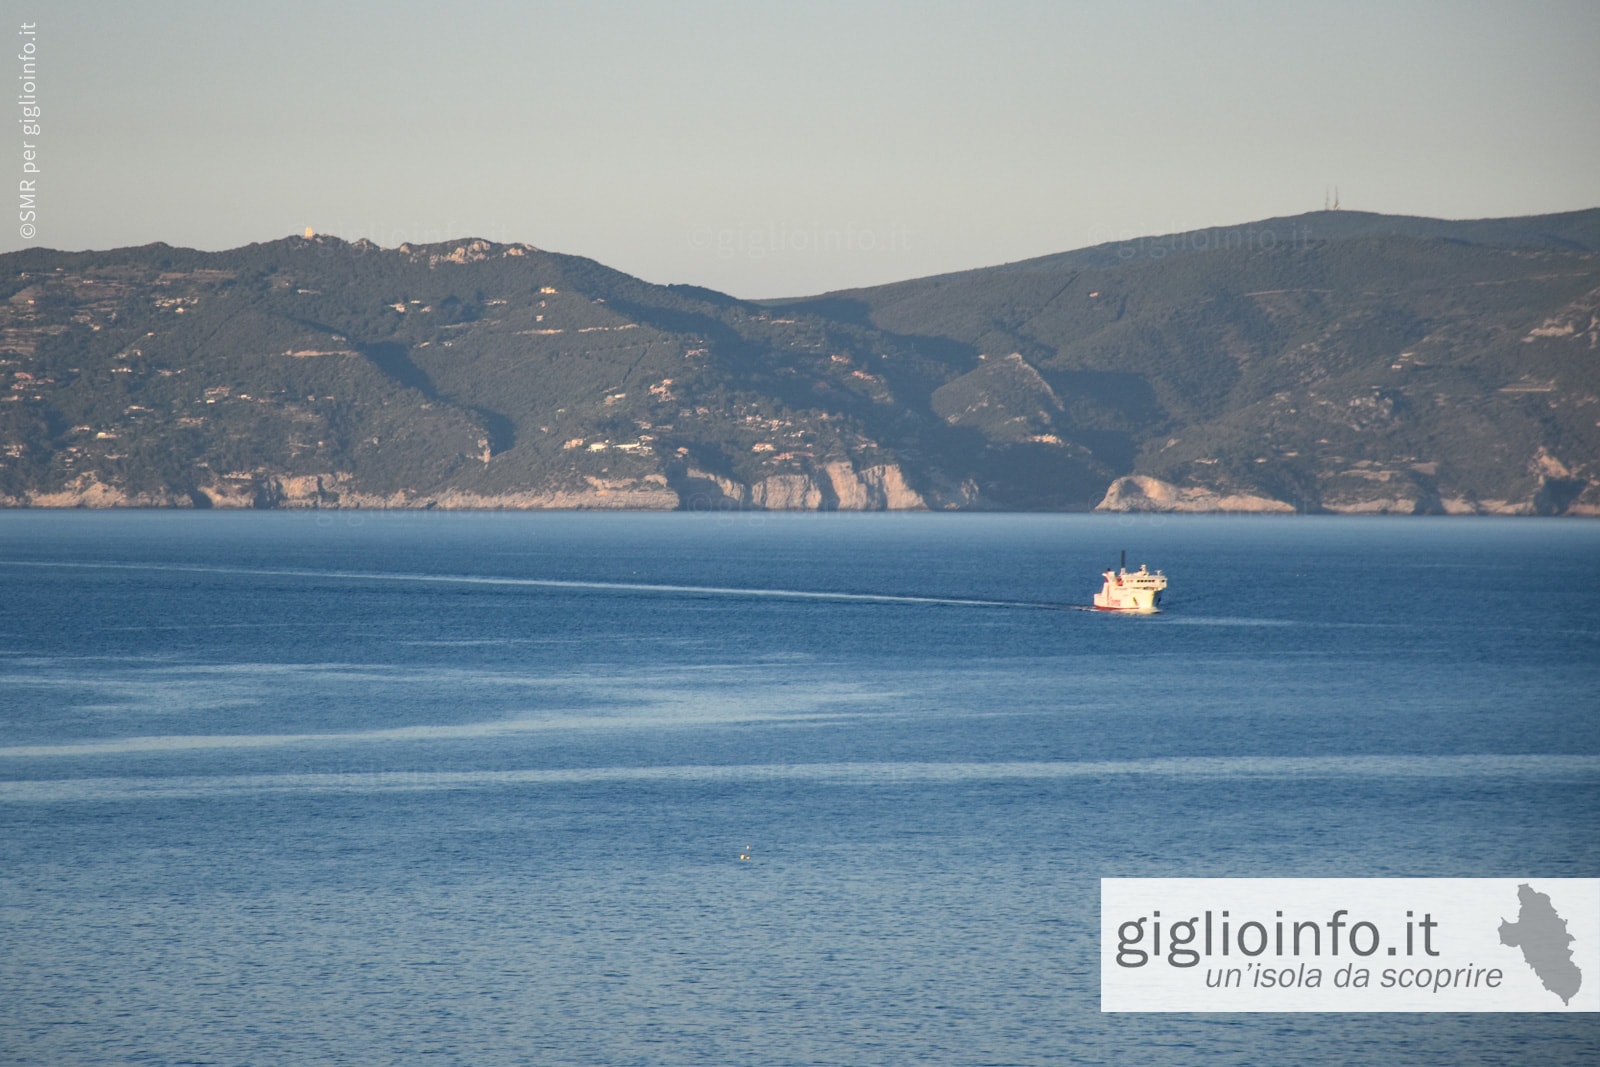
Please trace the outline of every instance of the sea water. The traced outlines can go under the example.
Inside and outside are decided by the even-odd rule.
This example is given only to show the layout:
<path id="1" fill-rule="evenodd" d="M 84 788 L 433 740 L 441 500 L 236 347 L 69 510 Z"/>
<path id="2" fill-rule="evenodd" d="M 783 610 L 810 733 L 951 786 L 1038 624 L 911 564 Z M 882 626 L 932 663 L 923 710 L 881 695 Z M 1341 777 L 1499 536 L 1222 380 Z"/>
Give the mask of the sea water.
<path id="1" fill-rule="evenodd" d="M 0 513 L 0 1064 L 1057 1064 L 1594 1062 L 1600 1027 L 1593 1015 L 1104 1015 L 1099 1012 L 1098 880 L 1118 876 L 1600 876 L 1600 524 L 1550 520 L 917 515 L 188 513 Z M 1162 614 L 1134 618 L 1082 610 L 1121 549 L 1171 578 Z"/>

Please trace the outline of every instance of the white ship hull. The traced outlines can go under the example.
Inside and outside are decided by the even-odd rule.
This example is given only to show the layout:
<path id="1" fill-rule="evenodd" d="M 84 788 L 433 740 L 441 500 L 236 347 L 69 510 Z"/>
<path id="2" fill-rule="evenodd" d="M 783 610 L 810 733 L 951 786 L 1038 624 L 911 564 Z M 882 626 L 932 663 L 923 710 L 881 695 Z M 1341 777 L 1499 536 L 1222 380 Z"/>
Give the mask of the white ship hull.
<path id="1" fill-rule="evenodd" d="M 1167 587 L 1167 578 L 1160 572 L 1150 573 L 1145 565 L 1135 572 L 1128 572 L 1124 566 L 1115 571 L 1109 570 L 1103 573 L 1104 586 L 1093 598 L 1093 606 L 1097 610 L 1153 614 L 1158 611 L 1162 591 Z"/>
<path id="2" fill-rule="evenodd" d="M 1103 593 L 1095 593 L 1093 606 L 1098 610 L 1143 613 L 1156 613 L 1159 609 L 1159 592 L 1142 590 L 1109 596 Z"/>

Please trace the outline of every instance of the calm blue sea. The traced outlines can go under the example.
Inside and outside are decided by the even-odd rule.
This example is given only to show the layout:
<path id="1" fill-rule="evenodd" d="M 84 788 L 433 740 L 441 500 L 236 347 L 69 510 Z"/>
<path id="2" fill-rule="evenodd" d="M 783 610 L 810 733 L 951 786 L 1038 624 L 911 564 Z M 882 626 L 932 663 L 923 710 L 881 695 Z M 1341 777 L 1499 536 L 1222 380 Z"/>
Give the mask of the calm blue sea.
<path id="1" fill-rule="evenodd" d="M 1101 1015 L 1098 997 L 1098 880 L 1110 876 L 1600 876 L 1600 523 L 1535 520 L 912 515 L 179 513 L 0 512 L 0 1064 L 807 1064 L 1584 1063 L 1600 1058 L 1595 1015 Z M 1081 610 L 1121 548 L 1172 578 L 1163 614 L 1135 619 Z"/>

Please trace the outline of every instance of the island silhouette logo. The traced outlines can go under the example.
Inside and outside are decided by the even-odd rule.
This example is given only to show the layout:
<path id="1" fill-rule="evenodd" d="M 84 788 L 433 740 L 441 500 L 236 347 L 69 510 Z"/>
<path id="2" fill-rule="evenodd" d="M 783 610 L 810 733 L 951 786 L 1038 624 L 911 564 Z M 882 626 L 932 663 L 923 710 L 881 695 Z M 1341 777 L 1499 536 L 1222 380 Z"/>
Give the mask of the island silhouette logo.
<path id="1" fill-rule="evenodd" d="M 1555 908 L 1548 894 L 1535 890 L 1529 883 L 1518 886 L 1519 911 L 1515 922 L 1502 920 L 1498 928 L 1500 944 L 1519 948 L 1526 963 L 1536 974 L 1544 988 L 1560 998 L 1563 1004 L 1569 1004 L 1582 986 L 1582 972 L 1575 961 L 1572 946 L 1575 938 L 1568 930 L 1568 923 Z"/>

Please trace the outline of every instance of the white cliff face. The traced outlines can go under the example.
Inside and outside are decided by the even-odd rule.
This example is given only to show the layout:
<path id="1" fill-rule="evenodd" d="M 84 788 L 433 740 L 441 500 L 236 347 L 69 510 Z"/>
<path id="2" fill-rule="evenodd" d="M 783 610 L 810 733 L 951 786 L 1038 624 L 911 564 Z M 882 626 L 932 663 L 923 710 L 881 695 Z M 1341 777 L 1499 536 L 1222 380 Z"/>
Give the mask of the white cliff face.
<path id="1" fill-rule="evenodd" d="M 823 492 L 812 474 L 782 474 L 770 476 L 750 486 L 749 499 L 752 507 L 768 510 L 819 510 L 823 501 Z"/>
<path id="2" fill-rule="evenodd" d="M 927 510 L 926 500 L 908 485 L 898 464 L 876 465 L 857 470 L 849 461 L 832 461 L 813 471 L 772 474 L 749 485 L 695 468 L 688 469 L 678 490 L 688 510 L 752 509 L 767 510 Z"/>
<path id="3" fill-rule="evenodd" d="M 1094 510 L 1121 512 L 1233 512 L 1256 513 L 1295 513 L 1295 507 L 1287 502 L 1263 496 L 1238 493 L 1225 493 L 1202 487 L 1180 487 L 1148 476 L 1130 475 L 1116 480 L 1108 489 L 1106 495 Z"/>
<path id="4" fill-rule="evenodd" d="M 1540 513 L 1537 499 L 1530 497 L 1521 499 L 1471 498 L 1457 494 L 1428 493 L 1425 486 L 1390 476 L 1394 472 L 1365 472 L 1365 486 L 1350 478 L 1326 488 L 1318 504 L 1320 511 L 1337 514 L 1363 514 L 1530 515 Z M 1274 498 L 1201 486 L 1179 486 L 1147 476 L 1129 475 L 1114 481 L 1095 510 L 1109 512 L 1157 512 L 1180 513 L 1222 512 L 1243 513 L 1293 513 L 1297 509 L 1288 502 Z M 1600 516 L 1600 494 L 1592 480 L 1565 505 L 1561 513 L 1576 516 Z"/>
<path id="5" fill-rule="evenodd" d="M 185 508 L 246 509 L 266 507 L 288 509 L 369 509 L 524 510 L 553 509 L 674 510 L 680 499 L 660 475 L 649 475 L 636 481 L 591 479 L 583 487 L 484 494 L 453 490 L 431 493 L 401 491 L 385 494 L 360 490 L 349 472 L 333 471 L 320 474 L 291 476 L 259 476 L 247 473 L 225 474 L 199 486 L 193 495 L 170 492 L 136 493 L 99 481 L 93 474 L 81 476 L 58 491 L 15 497 L 0 496 L 0 507 L 73 508 Z"/>
<path id="6" fill-rule="evenodd" d="M 149 507 L 179 506 L 179 502 L 163 494 L 130 494 L 121 488 L 103 483 L 93 474 L 80 476 L 71 483 L 57 491 L 27 495 L 18 499 L 0 498 L 0 504 L 11 506 L 51 508 L 74 508 Z"/>
<path id="7" fill-rule="evenodd" d="M 243 471 L 214 475 L 190 494 L 173 491 L 133 492 L 87 473 L 54 491 L 0 497 L 0 508 L 202 508 L 522 510 L 818 510 L 827 511 L 918 510 L 983 507 L 987 504 L 974 484 L 935 489 L 928 497 L 909 486 L 898 464 L 879 464 L 858 469 L 842 459 L 807 471 L 771 475 L 749 484 L 691 467 L 671 485 L 661 473 L 630 479 L 587 478 L 585 484 L 484 493 L 459 490 L 374 492 L 362 489 L 352 472 L 336 471 L 304 475 L 269 475 Z M 1473 498 L 1452 494 L 1421 495 L 1419 487 L 1373 476 L 1369 487 L 1350 485 L 1329 486 L 1319 502 L 1320 511 L 1343 514 L 1529 515 L 1539 513 L 1537 500 Z M 1144 475 L 1129 475 L 1113 481 L 1095 510 L 1105 512 L 1224 513 L 1294 514 L 1294 504 L 1267 496 L 1207 486 L 1181 486 Z M 1562 511 L 1567 515 L 1600 516 L 1600 492 L 1593 481 L 1579 476 L 1580 489 Z M 1546 480 L 1569 471 L 1548 459 L 1538 471 Z"/>
<path id="8" fill-rule="evenodd" d="M 876 465 L 857 471 L 846 461 L 826 465 L 824 472 L 830 481 L 838 510 L 926 510 L 928 506 L 921 496 L 906 484 L 902 470 L 897 464 Z"/>
<path id="9" fill-rule="evenodd" d="M 903 473 L 897 464 L 877 465 L 858 470 L 849 461 L 835 461 L 814 472 L 772 475 L 750 487 L 750 506 L 774 510 L 926 510 L 927 504 L 920 495 L 906 484 Z"/>
<path id="10" fill-rule="evenodd" d="M 636 481 L 612 481 L 590 478 L 587 486 L 556 490 L 526 490 L 490 494 L 451 490 L 434 493 L 396 492 L 384 495 L 354 489 L 349 473 L 335 472 L 326 474 L 272 478 L 258 488 L 239 489 L 234 482 L 203 487 L 213 507 L 252 507 L 262 500 L 274 508 L 314 508 L 488 510 L 594 509 L 615 510 L 671 510 L 677 506 L 678 497 L 658 474 Z"/>

